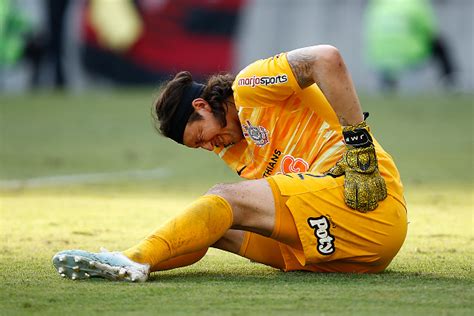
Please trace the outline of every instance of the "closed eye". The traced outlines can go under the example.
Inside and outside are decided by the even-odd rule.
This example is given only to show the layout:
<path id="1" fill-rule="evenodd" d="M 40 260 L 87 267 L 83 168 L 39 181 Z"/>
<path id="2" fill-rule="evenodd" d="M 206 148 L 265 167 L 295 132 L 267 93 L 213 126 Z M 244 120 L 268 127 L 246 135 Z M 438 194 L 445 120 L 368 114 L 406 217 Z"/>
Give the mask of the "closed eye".
<path id="1" fill-rule="evenodd" d="M 203 141 L 202 132 L 200 132 L 197 137 L 196 139 L 195 146 L 198 147 L 203 143 Z"/>

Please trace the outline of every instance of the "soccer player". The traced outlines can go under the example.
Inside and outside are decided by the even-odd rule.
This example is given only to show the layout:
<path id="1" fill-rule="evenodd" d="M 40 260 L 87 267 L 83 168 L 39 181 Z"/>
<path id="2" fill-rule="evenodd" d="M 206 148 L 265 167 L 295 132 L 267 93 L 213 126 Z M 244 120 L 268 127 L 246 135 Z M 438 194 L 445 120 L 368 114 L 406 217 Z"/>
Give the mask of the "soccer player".
<path id="1" fill-rule="evenodd" d="M 151 272 L 193 264 L 204 255 L 209 247 L 225 250 L 285 271 L 302 270 L 326 272 L 376 273 L 385 270 L 404 242 L 407 227 L 406 206 L 399 174 L 393 161 L 372 136 L 348 71 L 338 50 L 326 44 L 298 49 L 254 62 L 239 73 L 235 79 L 229 75 L 212 76 L 205 85 L 194 82 L 189 72 L 180 72 L 164 88 L 154 105 L 158 127 L 163 135 L 189 147 L 213 151 L 241 176 L 249 180 L 231 184 L 218 184 L 190 205 L 180 214 L 160 227 L 137 245 L 125 251 L 94 253 L 78 250 L 63 251 L 53 256 L 53 263 L 62 276 L 77 279 L 97 276 L 114 280 L 145 281 Z"/>

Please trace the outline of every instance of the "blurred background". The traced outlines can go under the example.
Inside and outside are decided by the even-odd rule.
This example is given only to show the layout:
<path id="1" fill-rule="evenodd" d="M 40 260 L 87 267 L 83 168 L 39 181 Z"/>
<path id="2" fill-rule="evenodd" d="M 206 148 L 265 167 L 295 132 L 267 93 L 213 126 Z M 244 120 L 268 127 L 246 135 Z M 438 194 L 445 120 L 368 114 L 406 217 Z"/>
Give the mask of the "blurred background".
<path id="1" fill-rule="evenodd" d="M 313 309 L 326 314 L 401 314 L 400 305 L 411 314 L 472 314 L 472 299 L 474 135 L 473 131 L 474 87 L 473 0 L 77 0 L 0 0 L 0 282 L 0 315 L 73 313 L 110 314 L 191 311 L 227 314 L 231 311 L 268 312 L 306 314 Z M 407 242 L 387 274 L 380 276 L 327 276 L 311 279 L 301 275 L 284 276 L 268 269 L 252 267 L 211 250 L 202 264 L 157 277 L 152 284 L 126 287 L 100 283 L 61 282 L 49 262 L 55 251 L 78 248 L 96 251 L 101 245 L 111 250 L 126 249 L 144 238 L 149 232 L 217 183 L 241 180 L 214 153 L 186 148 L 156 134 L 150 114 L 152 102 L 163 80 L 171 78 L 178 70 L 190 70 L 198 81 L 220 71 L 236 72 L 255 60 L 300 47 L 323 43 L 338 46 L 352 75 L 364 110 L 371 112 L 368 122 L 375 137 L 394 158 L 404 183 L 410 224 Z M 360 284 L 376 288 L 378 299 L 367 301 Z M 298 299 L 282 294 L 281 288 L 298 293 Z M 343 289 L 345 294 L 335 300 L 333 292 Z"/>
<path id="2" fill-rule="evenodd" d="M 303 46 L 325 43 L 333 44 L 340 49 L 351 71 L 355 83 L 361 91 L 378 92 L 382 89 L 406 92 L 446 89 L 469 92 L 474 89 L 473 1 L 467 0 L 349 0 L 148 0 L 2 0 L 0 7 L 0 40 L 1 92 L 20 92 L 38 88 L 55 88 L 70 91 L 82 91 L 99 86 L 136 85 L 155 85 L 180 70 L 190 70 L 199 80 L 217 71 L 238 71 L 252 61 Z"/>
<path id="3" fill-rule="evenodd" d="M 161 83 L 181 70 L 190 70 L 198 81 L 216 72 L 237 72 L 251 62 L 281 52 L 305 46 L 325 43 L 337 46 L 345 59 L 361 97 L 364 109 L 372 112 L 370 123 L 376 136 L 396 160 L 406 183 L 432 185 L 449 182 L 472 184 L 474 60 L 473 28 L 474 0 L 152 0 L 0 0 L 0 189 L 51 186 L 63 188 L 63 184 L 112 182 L 131 185 L 131 178 L 168 189 L 195 185 L 200 191 L 218 181 L 234 181 L 238 179 L 218 158 L 204 152 L 189 150 L 157 135 L 151 126 L 150 105 Z"/>

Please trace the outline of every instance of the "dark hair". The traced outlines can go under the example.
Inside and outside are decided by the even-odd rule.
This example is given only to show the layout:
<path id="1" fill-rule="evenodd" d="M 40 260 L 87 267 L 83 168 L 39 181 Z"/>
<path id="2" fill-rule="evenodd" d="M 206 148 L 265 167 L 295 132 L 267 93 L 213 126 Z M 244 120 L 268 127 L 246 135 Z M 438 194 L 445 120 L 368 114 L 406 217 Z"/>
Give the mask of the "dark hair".
<path id="1" fill-rule="evenodd" d="M 181 71 L 173 79 L 165 83 L 159 94 L 153 102 L 152 113 L 155 129 L 164 136 L 169 137 L 170 131 L 173 127 L 170 122 L 178 107 L 183 93 L 186 88 L 190 86 L 193 81 L 192 76 L 189 71 Z M 201 97 L 208 102 L 214 115 L 223 127 L 226 127 L 227 100 L 233 93 L 232 88 L 232 84 L 234 80 L 234 76 L 227 74 L 218 74 L 210 77 L 202 94 Z M 197 112 L 193 112 L 189 118 L 188 122 L 196 121 L 203 118 Z"/>

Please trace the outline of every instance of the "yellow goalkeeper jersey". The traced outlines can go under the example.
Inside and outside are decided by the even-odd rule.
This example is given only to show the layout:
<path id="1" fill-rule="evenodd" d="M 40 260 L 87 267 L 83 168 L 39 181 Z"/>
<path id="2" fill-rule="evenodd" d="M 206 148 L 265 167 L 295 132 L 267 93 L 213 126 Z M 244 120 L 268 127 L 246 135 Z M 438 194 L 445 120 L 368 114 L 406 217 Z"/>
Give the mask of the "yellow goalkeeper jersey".
<path id="1" fill-rule="evenodd" d="M 215 148 L 214 152 L 244 179 L 257 179 L 279 174 L 302 172 L 322 173 L 330 169 L 341 157 L 345 149 L 341 128 L 335 113 L 316 83 L 305 89 L 300 88 L 288 63 L 286 52 L 267 59 L 258 60 L 245 68 L 238 74 L 233 84 L 234 99 L 245 138 L 237 144 L 224 148 Z M 401 198 L 402 190 L 398 172 L 390 156 L 376 143 L 376 147 L 380 170 L 386 181 L 388 190 L 394 189 Z M 317 105 L 318 112 L 312 111 L 307 104 Z M 395 186 L 390 185 L 391 179 L 397 182 Z"/>

